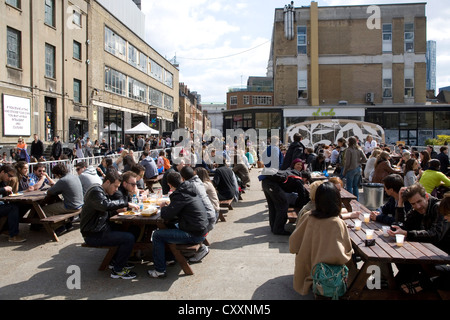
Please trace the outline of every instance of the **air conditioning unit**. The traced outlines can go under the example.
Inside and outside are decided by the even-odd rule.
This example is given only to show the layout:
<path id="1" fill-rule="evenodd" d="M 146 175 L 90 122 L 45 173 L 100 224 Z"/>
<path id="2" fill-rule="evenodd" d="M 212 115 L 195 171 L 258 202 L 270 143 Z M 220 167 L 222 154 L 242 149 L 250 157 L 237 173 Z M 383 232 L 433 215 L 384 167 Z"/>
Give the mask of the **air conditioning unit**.
<path id="1" fill-rule="evenodd" d="M 366 103 L 373 103 L 374 101 L 374 93 L 366 93 Z"/>

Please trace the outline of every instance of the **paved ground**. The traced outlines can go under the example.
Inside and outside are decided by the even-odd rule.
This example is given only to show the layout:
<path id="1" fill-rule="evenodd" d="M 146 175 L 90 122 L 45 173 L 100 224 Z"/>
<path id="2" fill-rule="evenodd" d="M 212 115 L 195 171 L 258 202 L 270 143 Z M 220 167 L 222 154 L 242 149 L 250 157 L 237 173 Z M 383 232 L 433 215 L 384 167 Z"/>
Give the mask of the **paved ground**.
<path id="1" fill-rule="evenodd" d="M 219 222 L 209 236 L 210 252 L 203 262 L 192 266 L 195 276 L 185 276 L 178 265 L 168 268 L 168 277 L 164 279 L 152 279 L 147 276 L 147 271 L 152 266 L 148 264 L 139 265 L 134 269 L 139 276 L 133 280 L 110 279 L 109 271 L 100 272 L 97 269 L 107 251 L 80 247 L 83 241 L 77 224 L 75 230 L 61 236 L 58 243 L 52 242 L 45 231 L 29 231 L 27 225 L 21 225 L 21 234 L 29 240 L 22 244 L 9 244 L 6 237 L 0 237 L 0 271 L 0 300 L 13 299 L 62 299 L 66 300 L 83 299 L 202 300 L 310 300 L 313 296 L 301 296 L 294 291 L 292 287 L 294 264 L 294 255 L 289 253 L 287 236 L 279 236 L 271 234 L 268 221 L 268 213 L 264 196 L 257 177 L 262 169 L 252 169 L 251 174 L 251 187 L 243 196 L 244 200 L 234 205 L 234 210 L 227 215 L 227 222 Z M 79 267 L 81 277 L 81 289 L 69 289 L 67 283 L 73 284 L 71 266 Z"/>

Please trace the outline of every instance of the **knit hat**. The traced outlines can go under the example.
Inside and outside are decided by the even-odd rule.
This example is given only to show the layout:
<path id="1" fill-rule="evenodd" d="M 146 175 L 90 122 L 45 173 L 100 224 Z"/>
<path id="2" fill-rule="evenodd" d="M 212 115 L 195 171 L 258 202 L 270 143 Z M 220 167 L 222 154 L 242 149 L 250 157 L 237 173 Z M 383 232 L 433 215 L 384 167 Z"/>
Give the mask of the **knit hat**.
<path id="1" fill-rule="evenodd" d="M 304 164 L 304 161 L 298 158 L 297 158 L 293 160 L 291 164 L 291 168 L 294 168 L 295 164 L 299 162 L 302 162 L 300 163 Z"/>

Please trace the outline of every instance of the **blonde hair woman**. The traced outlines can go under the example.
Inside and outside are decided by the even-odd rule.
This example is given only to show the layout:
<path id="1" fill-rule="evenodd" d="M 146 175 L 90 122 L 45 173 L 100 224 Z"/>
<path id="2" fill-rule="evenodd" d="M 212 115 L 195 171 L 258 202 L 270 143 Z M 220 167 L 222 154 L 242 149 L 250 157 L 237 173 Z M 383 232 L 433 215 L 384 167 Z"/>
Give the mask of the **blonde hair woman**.
<path id="1" fill-rule="evenodd" d="M 372 182 L 373 173 L 375 168 L 375 164 L 377 160 L 377 157 L 381 154 L 382 150 L 378 147 L 374 149 L 371 155 L 367 161 L 366 164 L 364 171 L 364 178 L 368 180 L 370 182 Z"/>

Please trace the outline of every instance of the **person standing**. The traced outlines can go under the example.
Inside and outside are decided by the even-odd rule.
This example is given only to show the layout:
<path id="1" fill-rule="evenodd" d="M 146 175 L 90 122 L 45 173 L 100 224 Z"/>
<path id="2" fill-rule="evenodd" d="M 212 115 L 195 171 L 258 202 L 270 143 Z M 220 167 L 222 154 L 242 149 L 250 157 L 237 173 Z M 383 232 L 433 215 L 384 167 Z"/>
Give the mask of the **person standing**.
<path id="1" fill-rule="evenodd" d="M 373 151 L 377 146 L 377 142 L 375 141 L 371 135 L 367 135 L 366 140 L 364 146 L 364 152 L 367 158 L 368 157 L 369 157 Z"/>
<path id="2" fill-rule="evenodd" d="M 53 140 L 54 142 L 52 146 L 51 156 L 56 160 L 60 160 L 60 159 L 62 152 L 62 145 L 59 139 L 59 136 L 55 136 Z"/>
<path id="3" fill-rule="evenodd" d="M 37 159 L 40 159 L 42 156 L 44 151 L 44 147 L 43 143 L 39 138 L 37 134 L 34 134 L 34 139 L 32 143 L 31 144 L 31 148 L 30 152 L 31 156 Z"/>
<path id="4" fill-rule="evenodd" d="M 108 143 L 107 145 L 106 140 L 107 139 L 103 138 L 101 143 L 100 146 L 100 154 L 103 156 L 105 156 L 109 149 L 108 148 Z"/>
<path id="5" fill-rule="evenodd" d="M 440 148 L 440 152 L 437 156 L 437 158 L 440 162 L 440 171 L 445 174 L 448 175 L 449 171 L 449 163 L 448 148 L 447 146 L 443 146 Z"/>
<path id="6" fill-rule="evenodd" d="M 93 147 L 92 143 L 89 137 L 87 137 L 86 139 L 85 150 L 85 154 L 86 152 L 85 156 L 87 157 L 91 157 L 95 156 L 93 154 L 92 146 Z"/>
<path id="7" fill-rule="evenodd" d="M 343 169 L 343 174 L 346 179 L 346 190 L 348 191 L 357 197 L 356 201 L 359 201 L 359 185 L 361 177 L 362 168 L 362 164 L 366 163 L 367 159 L 364 153 L 361 149 L 357 144 L 357 140 L 355 137 L 351 137 L 348 139 L 349 145 L 345 152 L 345 161 Z"/>
<path id="8" fill-rule="evenodd" d="M 298 159 L 305 160 L 305 154 L 304 156 L 305 146 L 301 143 L 302 137 L 303 136 L 299 133 L 295 133 L 293 139 L 293 143 L 290 144 L 282 163 L 281 170 L 285 170 L 289 168 L 291 164 L 294 159 Z"/>

